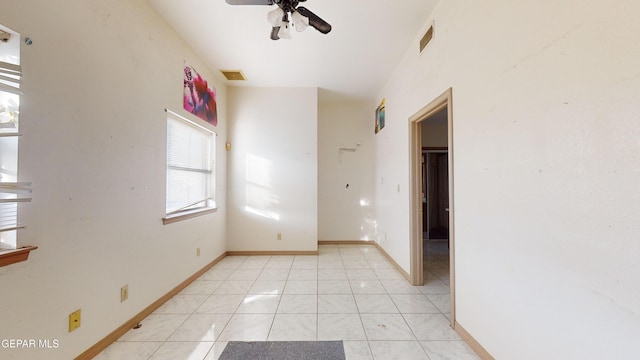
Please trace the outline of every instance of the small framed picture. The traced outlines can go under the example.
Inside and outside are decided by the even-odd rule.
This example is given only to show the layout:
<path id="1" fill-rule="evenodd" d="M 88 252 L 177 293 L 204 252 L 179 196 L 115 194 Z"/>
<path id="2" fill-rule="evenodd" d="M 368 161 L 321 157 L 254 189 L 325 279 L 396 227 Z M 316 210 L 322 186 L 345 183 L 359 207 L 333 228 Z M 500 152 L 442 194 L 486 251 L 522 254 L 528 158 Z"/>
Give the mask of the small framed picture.
<path id="1" fill-rule="evenodd" d="M 385 99 L 383 99 L 381 103 L 376 110 L 375 127 L 375 132 L 376 134 L 385 127 Z"/>

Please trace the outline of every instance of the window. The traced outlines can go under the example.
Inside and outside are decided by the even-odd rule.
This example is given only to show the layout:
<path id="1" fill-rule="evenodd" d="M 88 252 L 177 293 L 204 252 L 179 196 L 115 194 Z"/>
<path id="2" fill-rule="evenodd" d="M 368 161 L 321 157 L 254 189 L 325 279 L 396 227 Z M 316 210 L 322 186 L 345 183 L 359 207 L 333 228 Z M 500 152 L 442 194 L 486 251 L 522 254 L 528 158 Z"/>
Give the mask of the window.
<path id="1" fill-rule="evenodd" d="M 18 247 L 18 230 L 24 228 L 22 213 L 25 205 L 30 202 L 31 184 L 27 182 L 19 182 L 18 165 L 18 144 L 20 136 L 19 130 L 20 102 L 22 93 L 20 89 L 22 74 L 20 63 L 20 47 L 21 39 L 20 34 L 0 25 L 0 266 L 4 266 L 27 260 L 30 252 L 38 248 L 34 246 L 26 246 Z"/>
<path id="2" fill-rule="evenodd" d="M 167 110 L 167 154 L 166 183 L 166 216 L 163 220 L 165 224 L 213 212 L 216 208 L 215 199 L 215 133 L 177 114 Z"/>
<path id="3" fill-rule="evenodd" d="M 18 155 L 20 100 L 21 95 L 20 86 L 21 81 L 20 52 L 20 35 L 0 25 L 0 249 L 17 249 L 17 230 L 24 227 L 19 221 L 20 210 L 25 203 L 29 202 L 30 184 L 18 182 Z"/>

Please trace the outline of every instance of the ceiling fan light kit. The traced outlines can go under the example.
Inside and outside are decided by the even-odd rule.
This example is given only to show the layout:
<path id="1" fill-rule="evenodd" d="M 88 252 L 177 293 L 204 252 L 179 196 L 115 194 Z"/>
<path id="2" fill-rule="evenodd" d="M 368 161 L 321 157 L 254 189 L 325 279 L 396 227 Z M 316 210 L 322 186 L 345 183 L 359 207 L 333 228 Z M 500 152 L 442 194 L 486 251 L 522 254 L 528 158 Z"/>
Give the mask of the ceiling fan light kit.
<path id="1" fill-rule="evenodd" d="M 291 39 L 290 25 L 289 21 L 284 20 L 279 28 L 278 26 L 277 38 L 273 38 L 273 35 L 272 38 L 273 40 L 284 39 Z"/>
<path id="2" fill-rule="evenodd" d="M 299 32 L 303 32 L 309 25 L 322 33 L 327 35 L 331 30 L 331 25 L 303 6 L 298 7 L 298 4 L 307 0 L 226 0 L 227 3 L 233 5 L 271 5 L 276 4 L 278 8 L 267 13 L 267 20 L 272 25 L 272 29 L 270 38 L 273 40 L 286 39 L 291 39 L 291 34 L 290 27 L 292 26 Z M 289 20 L 289 15 L 291 18 L 291 23 Z"/>
<path id="3" fill-rule="evenodd" d="M 294 11 L 291 15 L 292 20 L 294 24 L 295 29 L 299 32 L 301 32 L 305 30 L 309 25 L 309 18 L 300 14 L 298 11 Z"/>

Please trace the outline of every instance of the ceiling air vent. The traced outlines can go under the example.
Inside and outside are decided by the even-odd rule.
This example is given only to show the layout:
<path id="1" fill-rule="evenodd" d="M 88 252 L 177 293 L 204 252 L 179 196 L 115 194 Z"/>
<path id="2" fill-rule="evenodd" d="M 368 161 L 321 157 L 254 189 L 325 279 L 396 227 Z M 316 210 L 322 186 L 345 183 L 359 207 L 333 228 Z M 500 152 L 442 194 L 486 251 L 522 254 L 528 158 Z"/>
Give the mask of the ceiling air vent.
<path id="1" fill-rule="evenodd" d="M 226 77 L 227 80 L 240 81 L 246 80 L 246 78 L 242 72 L 243 71 L 237 70 L 220 70 L 222 74 Z"/>
<path id="2" fill-rule="evenodd" d="M 429 28 L 420 41 L 420 52 L 422 52 L 426 47 L 433 37 L 433 26 L 430 26 Z"/>

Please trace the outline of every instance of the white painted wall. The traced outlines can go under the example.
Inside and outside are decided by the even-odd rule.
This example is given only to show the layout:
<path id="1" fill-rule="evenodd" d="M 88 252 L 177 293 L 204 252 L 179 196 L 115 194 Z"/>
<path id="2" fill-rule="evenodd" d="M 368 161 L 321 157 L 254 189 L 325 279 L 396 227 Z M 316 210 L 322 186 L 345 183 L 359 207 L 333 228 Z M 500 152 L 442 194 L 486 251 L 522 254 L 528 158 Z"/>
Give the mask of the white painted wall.
<path id="1" fill-rule="evenodd" d="M 422 147 L 442 147 L 446 148 L 448 145 L 447 124 L 428 124 L 426 121 L 421 124 L 422 136 Z"/>
<path id="2" fill-rule="evenodd" d="M 377 236 L 376 240 L 395 261 L 408 272 L 410 260 L 409 245 L 409 227 L 408 190 L 409 182 L 408 175 L 408 125 L 398 120 L 404 118 L 402 106 L 398 107 L 394 94 L 396 89 L 390 90 L 385 89 L 383 98 L 389 96 L 385 103 L 385 127 L 376 134 L 374 140 L 376 165 L 374 178 L 375 184 L 375 209 L 377 217 Z"/>
<path id="3" fill-rule="evenodd" d="M 20 179 L 33 182 L 33 199 L 26 217 L 27 229 L 20 233 L 19 243 L 39 246 L 27 262 L 0 268 L 0 339 L 59 339 L 59 349 L 0 349 L 2 359 L 70 359 L 78 355 L 224 252 L 226 232 L 226 155 L 224 148 L 226 125 L 225 87 L 145 1 L 14 1 L 0 0 L 0 23 L 32 38 L 33 46 L 23 46 L 24 95 L 21 110 Z M 217 163 L 218 175 L 217 188 L 219 211 L 210 215 L 164 226 L 166 120 L 165 107 L 181 112 L 183 64 L 185 60 L 196 68 L 217 87 L 219 112 Z M 82 308 L 82 327 L 68 334 L 68 314 Z M 120 287 L 129 284 L 129 300 L 120 304 Z M 196 247 L 201 247 L 202 255 L 196 258 Z"/>
<path id="4" fill-rule="evenodd" d="M 329 96 L 320 96 L 318 123 L 318 240 L 372 240 L 376 238 L 376 227 L 375 206 L 373 202 L 374 192 L 374 181 L 371 175 L 375 168 L 373 146 L 375 111 L 376 104 L 365 101 L 333 99 Z"/>
<path id="5" fill-rule="evenodd" d="M 229 205 L 227 250 L 232 251 L 316 251 L 318 237 L 318 153 L 317 149 L 318 125 L 318 90 L 314 88 L 235 88 L 229 88 L 229 136 L 231 147 L 229 154 L 228 183 L 232 185 L 228 189 Z M 282 240 L 277 240 L 277 233 L 282 233 Z"/>
<path id="6" fill-rule="evenodd" d="M 443 1 L 424 29 L 435 22 L 435 38 L 421 57 L 412 46 L 380 95 L 386 98 L 386 127 L 376 138 L 377 166 L 376 177 L 386 179 L 375 192 L 380 234 L 388 233 L 387 241 L 379 237 L 380 244 L 408 271 L 409 258 L 408 138 L 408 118 L 451 86 L 453 90 L 457 320 L 497 359 L 633 359 L 640 353 L 637 337 L 640 332 L 640 241 L 640 223 L 635 219 L 640 210 L 640 149 L 638 60 L 640 56 L 640 2 L 629 0 L 606 2 L 592 0 L 509 2 L 491 0 L 475 3 L 457 0 Z M 392 188 L 399 182 L 401 193 Z"/>

